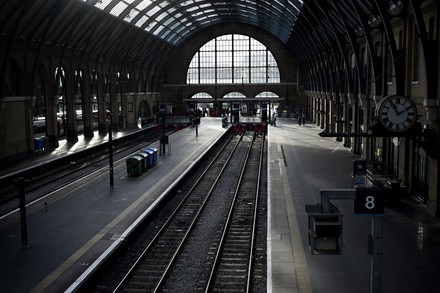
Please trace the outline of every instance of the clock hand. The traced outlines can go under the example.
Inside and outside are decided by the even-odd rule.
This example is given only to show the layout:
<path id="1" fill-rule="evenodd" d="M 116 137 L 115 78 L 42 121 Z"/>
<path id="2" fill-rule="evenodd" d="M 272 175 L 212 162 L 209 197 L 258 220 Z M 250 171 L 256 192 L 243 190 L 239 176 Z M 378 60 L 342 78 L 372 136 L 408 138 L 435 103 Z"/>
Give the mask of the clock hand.
<path id="1" fill-rule="evenodd" d="M 401 115 L 400 114 L 405 112 L 413 107 L 412 105 L 411 105 L 407 107 L 401 111 L 398 111 L 396 110 L 397 115 Z"/>
<path id="2" fill-rule="evenodd" d="M 401 114 L 398 112 L 396 104 L 392 101 L 390 101 L 392 107 L 397 115 Z"/>

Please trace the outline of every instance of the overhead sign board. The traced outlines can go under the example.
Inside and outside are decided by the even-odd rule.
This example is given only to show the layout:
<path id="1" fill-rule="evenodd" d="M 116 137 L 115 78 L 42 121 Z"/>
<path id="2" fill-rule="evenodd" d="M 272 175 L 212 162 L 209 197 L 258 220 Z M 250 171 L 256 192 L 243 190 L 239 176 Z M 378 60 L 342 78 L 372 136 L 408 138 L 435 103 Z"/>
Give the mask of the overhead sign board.
<path id="1" fill-rule="evenodd" d="M 384 215 L 384 196 L 385 194 L 383 189 L 378 188 L 374 188 L 358 187 L 356 190 L 356 196 L 354 204 L 354 213 L 360 215 Z"/>

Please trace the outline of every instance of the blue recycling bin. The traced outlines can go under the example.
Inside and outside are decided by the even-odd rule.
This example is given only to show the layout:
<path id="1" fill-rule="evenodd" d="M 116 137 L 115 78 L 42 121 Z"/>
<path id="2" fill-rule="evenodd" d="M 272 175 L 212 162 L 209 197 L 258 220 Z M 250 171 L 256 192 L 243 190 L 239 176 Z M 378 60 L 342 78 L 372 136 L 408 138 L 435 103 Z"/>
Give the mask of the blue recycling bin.
<path id="1" fill-rule="evenodd" d="M 150 150 L 149 148 L 146 148 L 142 149 L 142 153 L 143 152 L 148 154 L 148 167 L 152 167 L 154 164 L 154 154 L 153 150 Z"/>
<path id="2" fill-rule="evenodd" d="M 44 149 L 45 147 L 45 141 L 44 137 L 39 137 L 41 138 L 35 138 L 34 141 L 34 145 L 35 151 L 40 151 Z"/>
<path id="3" fill-rule="evenodd" d="M 158 156 L 158 149 L 154 147 L 149 147 L 151 148 L 147 148 L 152 151 L 153 151 L 153 164 L 157 164 Z"/>

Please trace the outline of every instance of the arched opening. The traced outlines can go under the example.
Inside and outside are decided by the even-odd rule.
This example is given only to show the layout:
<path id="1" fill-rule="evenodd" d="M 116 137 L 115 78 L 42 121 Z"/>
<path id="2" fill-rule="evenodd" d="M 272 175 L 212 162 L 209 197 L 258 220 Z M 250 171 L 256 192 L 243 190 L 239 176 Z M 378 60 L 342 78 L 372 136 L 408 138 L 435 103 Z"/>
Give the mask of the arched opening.
<path id="1" fill-rule="evenodd" d="M 57 117 L 61 119 L 61 122 L 62 126 L 60 130 L 60 135 L 66 135 L 67 131 L 67 114 L 66 93 L 65 80 L 66 78 L 64 69 L 61 67 L 57 67 L 55 71 L 55 86 L 54 84 L 55 89 L 54 91 L 57 96 L 58 96 L 57 109 Z"/>
<path id="2" fill-rule="evenodd" d="M 47 95 L 46 86 L 45 76 L 42 68 L 38 67 L 37 73 L 35 77 L 35 100 L 33 104 L 33 127 L 35 136 L 40 136 L 45 135 L 47 131 L 46 122 L 47 111 L 46 106 L 46 99 Z"/>
<path id="3" fill-rule="evenodd" d="M 217 116 L 217 114 L 214 107 L 214 98 L 209 94 L 205 92 L 201 92 L 195 94 L 190 98 L 196 102 L 195 106 L 197 113 L 202 116 Z"/>
<path id="4" fill-rule="evenodd" d="M 189 84 L 224 84 L 273 83 L 280 83 L 280 74 L 277 63 L 273 55 L 268 48 L 258 41 L 248 36 L 237 34 L 229 34 L 217 37 L 208 42 L 199 49 L 193 57 L 188 69 L 186 82 Z"/>

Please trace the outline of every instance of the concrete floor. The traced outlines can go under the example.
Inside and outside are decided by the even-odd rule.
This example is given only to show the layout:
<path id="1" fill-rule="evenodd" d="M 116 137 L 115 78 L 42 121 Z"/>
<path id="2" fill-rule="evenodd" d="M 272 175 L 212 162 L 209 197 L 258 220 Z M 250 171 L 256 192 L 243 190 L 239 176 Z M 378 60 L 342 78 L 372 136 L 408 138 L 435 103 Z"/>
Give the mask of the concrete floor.
<path id="1" fill-rule="evenodd" d="M 272 232 L 270 236 L 273 250 L 272 264 L 273 292 L 362 293 L 370 292 L 371 267 L 371 257 L 368 253 L 368 238 L 372 225 L 372 217 L 354 215 L 353 200 L 336 200 L 332 202 L 343 212 L 343 255 L 311 255 L 308 243 L 308 215 L 305 211 L 305 206 L 320 202 L 320 189 L 351 189 L 351 175 L 354 159 L 360 159 L 332 138 L 322 138 L 317 135 L 322 130 L 308 123 L 304 126 L 297 125 L 296 120 L 278 118 L 276 127 L 269 127 L 269 168 L 275 176 L 271 176 L 272 218 Z M 386 206 L 383 219 L 382 292 L 440 292 L 440 220 L 427 218 L 425 206 L 410 196 L 405 198 L 391 206 Z M 282 241 L 279 239 L 290 239 L 291 252 L 277 257 L 276 250 Z M 284 223 L 285 230 L 280 231 L 280 223 Z M 289 259 L 293 259 L 293 263 L 289 263 Z"/>

